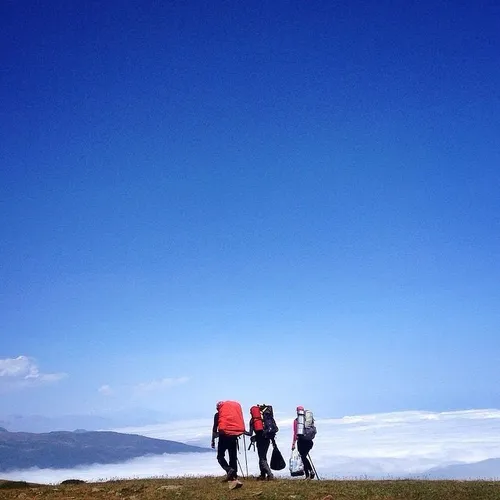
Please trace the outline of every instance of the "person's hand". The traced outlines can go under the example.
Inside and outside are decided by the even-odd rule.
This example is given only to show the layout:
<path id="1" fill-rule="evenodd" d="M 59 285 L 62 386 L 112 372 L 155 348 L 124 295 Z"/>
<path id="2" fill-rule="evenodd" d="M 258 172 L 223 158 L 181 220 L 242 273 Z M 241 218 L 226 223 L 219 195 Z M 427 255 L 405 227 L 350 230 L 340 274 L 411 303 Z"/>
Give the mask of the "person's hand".
<path id="1" fill-rule="evenodd" d="M 295 444 L 296 443 L 292 444 L 292 449 L 291 447 L 292 451 L 295 450 Z"/>
<path id="2" fill-rule="evenodd" d="M 215 449 L 215 442 L 213 439 L 211 443 L 211 448 L 214 449 Z"/>

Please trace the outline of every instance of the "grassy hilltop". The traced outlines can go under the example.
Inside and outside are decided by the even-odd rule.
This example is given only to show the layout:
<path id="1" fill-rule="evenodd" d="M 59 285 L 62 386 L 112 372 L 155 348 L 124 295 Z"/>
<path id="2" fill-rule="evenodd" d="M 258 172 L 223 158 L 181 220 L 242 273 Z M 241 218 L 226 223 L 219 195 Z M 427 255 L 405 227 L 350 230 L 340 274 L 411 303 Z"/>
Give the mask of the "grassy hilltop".
<path id="1" fill-rule="evenodd" d="M 243 480 L 243 488 L 229 491 L 227 483 L 222 483 L 220 478 L 182 478 L 180 479 L 156 479 L 126 480 L 70 485 L 63 484 L 55 486 L 38 485 L 0 481 L 0 499 L 30 500 L 35 499 L 107 500 L 119 498 L 125 500 L 148 500 L 159 499 L 168 500 L 191 499 L 222 500 L 226 499 L 237 500 L 251 499 L 272 500 L 278 499 L 291 500 L 443 500 L 498 500 L 500 496 L 500 483 L 481 481 L 414 481 L 410 480 L 392 481 L 326 481 L 278 480 L 271 482 L 261 482 L 251 478 Z"/>

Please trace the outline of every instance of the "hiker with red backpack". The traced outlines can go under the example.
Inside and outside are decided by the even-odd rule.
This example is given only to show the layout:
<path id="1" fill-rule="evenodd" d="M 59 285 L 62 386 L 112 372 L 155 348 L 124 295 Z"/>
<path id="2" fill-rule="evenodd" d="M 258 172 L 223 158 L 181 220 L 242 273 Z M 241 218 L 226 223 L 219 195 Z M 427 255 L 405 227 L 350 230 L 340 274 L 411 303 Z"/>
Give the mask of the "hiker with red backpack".
<path id="1" fill-rule="evenodd" d="M 308 456 L 313 446 L 313 440 L 317 432 L 315 427 L 313 413 L 309 410 L 305 410 L 303 406 L 296 407 L 297 415 L 293 423 L 293 435 L 292 450 L 294 450 L 296 445 L 304 467 L 305 479 L 314 479 L 316 475 Z"/>
<path id="2" fill-rule="evenodd" d="M 273 442 L 273 447 L 276 434 L 279 430 L 274 418 L 272 406 L 262 404 L 253 406 L 250 409 L 251 418 L 249 425 L 249 434 L 251 437 L 251 445 L 256 443 L 259 462 L 260 476 L 257 477 L 257 480 L 273 480 L 274 476 L 267 460 L 267 455 L 271 442 Z"/>
<path id="3" fill-rule="evenodd" d="M 234 481 L 238 486 L 242 486 L 238 479 L 237 457 L 238 437 L 246 433 L 241 405 L 237 402 L 233 401 L 219 401 L 216 406 L 217 411 L 214 416 L 211 446 L 215 450 L 215 439 L 218 438 L 217 459 L 219 463 L 226 473 L 225 481 Z M 225 459 L 226 450 L 229 455 L 229 463 Z"/>

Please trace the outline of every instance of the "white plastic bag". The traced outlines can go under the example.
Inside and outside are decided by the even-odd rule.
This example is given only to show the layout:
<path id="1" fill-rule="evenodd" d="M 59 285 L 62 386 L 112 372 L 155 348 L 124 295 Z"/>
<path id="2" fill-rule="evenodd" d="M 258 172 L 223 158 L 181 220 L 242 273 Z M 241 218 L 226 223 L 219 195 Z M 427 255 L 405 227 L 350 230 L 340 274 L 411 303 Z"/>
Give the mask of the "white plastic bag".
<path id="1" fill-rule="evenodd" d="M 298 476 L 303 476 L 304 474 L 304 468 L 303 463 L 301 457 L 296 449 L 293 449 L 291 455 L 289 462 L 289 468 L 291 476 L 295 477 Z"/>

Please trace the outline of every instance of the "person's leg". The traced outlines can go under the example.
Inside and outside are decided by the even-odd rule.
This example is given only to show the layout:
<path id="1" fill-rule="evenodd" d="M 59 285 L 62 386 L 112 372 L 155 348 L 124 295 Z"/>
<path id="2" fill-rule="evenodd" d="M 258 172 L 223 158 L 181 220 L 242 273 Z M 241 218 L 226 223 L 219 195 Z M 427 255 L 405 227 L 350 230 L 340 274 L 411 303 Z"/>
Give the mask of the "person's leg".
<path id="1" fill-rule="evenodd" d="M 219 437 L 217 452 L 217 459 L 220 466 L 224 469 L 227 474 L 229 474 L 231 467 L 227 462 L 225 458 L 225 453 L 228 448 L 230 443 L 229 441 L 230 437 L 220 434 Z"/>
<path id="2" fill-rule="evenodd" d="M 297 448 L 302 460 L 304 467 L 305 477 L 308 478 L 312 469 L 310 462 L 307 456 L 311 448 L 308 444 L 313 442 L 302 439 L 298 439 L 297 444 Z"/>
<path id="3" fill-rule="evenodd" d="M 310 474 L 310 478 L 313 479 L 314 479 L 316 474 L 312 465 L 311 460 L 307 460 L 309 461 L 311 465 Z M 307 452 L 308 456 L 313 447 L 314 443 L 312 440 L 309 442 L 309 446 Z"/>
<path id="4" fill-rule="evenodd" d="M 256 432 L 256 441 L 255 441 L 257 449 L 258 456 L 259 462 L 260 475 L 260 479 L 265 479 L 266 474 L 266 470 L 264 468 L 263 470 L 262 462 L 263 464 L 262 460 L 263 456 L 265 459 L 264 448 L 265 444 L 264 441 L 265 441 L 262 435 L 262 432 Z"/>
<path id="5" fill-rule="evenodd" d="M 267 476 L 268 479 L 273 479 L 274 477 L 269 465 L 267 458 L 268 451 L 271 443 L 271 439 L 264 439 L 263 445 L 262 448 L 262 459 L 261 457 L 262 464 L 262 468 Z"/>
<path id="6" fill-rule="evenodd" d="M 258 434 L 256 442 L 259 460 L 260 478 L 263 479 L 267 476 L 270 479 L 274 477 L 268 463 L 267 458 L 267 454 L 269 449 L 270 443 L 269 439 L 264 438 L 262 434 Z"/>
<path id="7" fill-rule="evenodd" d="M 237 436 L 230 436 L 228 441 L 229 463 L 230 467 L 234 472 L 229 479 L 236 479 L 238 471 L 237 466 Z"/>

